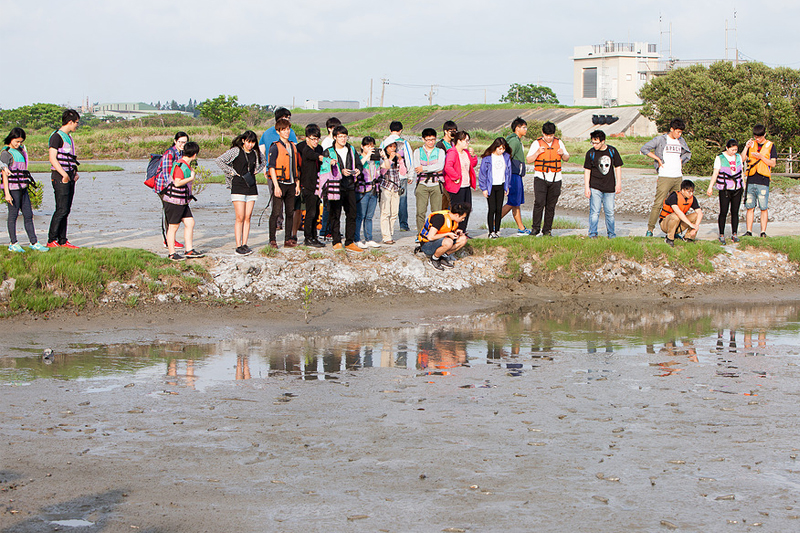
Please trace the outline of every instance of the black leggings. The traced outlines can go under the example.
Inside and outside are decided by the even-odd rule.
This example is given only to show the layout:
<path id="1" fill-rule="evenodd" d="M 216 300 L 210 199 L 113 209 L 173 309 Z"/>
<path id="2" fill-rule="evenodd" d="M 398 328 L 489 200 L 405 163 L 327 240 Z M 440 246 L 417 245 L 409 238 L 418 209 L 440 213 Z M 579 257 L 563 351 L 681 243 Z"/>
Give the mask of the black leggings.
<path id="1" fill-rule="evenodd" d="M 488 203 L 488 207 L 487 226 L 490 233 L 497 233 L 500 229 L 502 217 L 502 210 L 504 199 L 504 194 L 505 186 L 502 184 L 498 185 L 493 185 L 487 199 Z"/>
<path id="2" fill-rule="evenodd" d="M 720 211 L 718 221 L 719 233 L 724 234 L 725 223 L 730 206 L 732 234 L 737 234 L 739 222 L 739 208 L 742 202 L 743 188 L 732 190 L 719 190 L 719 195 Z"/>
<path id="3" fill-rule="evenodd" d="M 28 189 L 23 187 L 23 189 L 9 190 L 9 194 L 12 196 L 13 204 L 8 204 L 8 210 L 7 227 L 11 244 L 17 243 L 16 225 L 18 215 L 21 210 L 23 216 L 25 229 L 31 244 L 35 244 L 38 242 L 35 233 L 33 218 L 33 214 Z"/>
<path id="4" fill-rule="evenodd" d="M 472 207 L 472 189 L 469 187 L 461 187 L 457 193 L 450 193 L 450 207 L 451 207 L 458 203 L 464 203 Z M 470 216 L 468 214 L 464 221 L 459 224 L 458 228 L 466 233 Z"/>

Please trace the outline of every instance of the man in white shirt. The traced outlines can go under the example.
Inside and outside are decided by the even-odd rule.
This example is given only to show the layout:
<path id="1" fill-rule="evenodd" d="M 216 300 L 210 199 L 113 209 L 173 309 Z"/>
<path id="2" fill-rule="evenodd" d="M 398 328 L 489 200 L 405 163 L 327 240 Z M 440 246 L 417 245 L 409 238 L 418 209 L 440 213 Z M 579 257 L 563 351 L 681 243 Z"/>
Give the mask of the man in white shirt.
<path id="1" fill-rule="evenodd" d="M 656 193 L 648 222 L 646 236 L 653 236 L 653 232 L 664 202 L 669 194 L 679 191 L 683 177 L 682 170 L 683 165 L 691 159 L 691 152 L 686 141 L 681 135 L 685 129 L 685 124 L 682 119 L 676 118 L 671 121 L 668 133 L 659 136 L 646 143 L 641 149 L 641 153 L 653 159 L 658 173 Z"/>

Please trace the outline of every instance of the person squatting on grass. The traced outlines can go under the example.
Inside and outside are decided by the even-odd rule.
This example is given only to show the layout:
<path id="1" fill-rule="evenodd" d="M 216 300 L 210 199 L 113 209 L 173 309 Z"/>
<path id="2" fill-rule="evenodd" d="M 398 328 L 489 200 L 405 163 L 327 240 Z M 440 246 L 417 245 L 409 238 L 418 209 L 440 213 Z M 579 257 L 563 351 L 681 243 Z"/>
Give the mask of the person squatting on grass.
<path id="1" fill-rule="evenodd" d="M 348 142 L 349 134 L 346 127 L 340 125 L 333 129 L 334 145 L 323 152 L 323 160 L 319 175 L 319 185 L 320 195 L 328 200 L 329 212 L 329 224 L 331 231 L 334 251 L 344 249 L 355 252 L 365 251 L 354 242 L 357 212 L 355 189 L 355 180 L 361 173 L 363 169 L 360 157 Z M 345 213 L 345 246 L 342 245 L 342 237 L 340 227 L 340 220 L 342 209 Z"/>
<path id="2" fill-rule="evenodd" d="M 68 220 L 75 192 L 75 187 L 79 177 L 77 170 L 79 163 L 77 159 L 75 143 L 71 134 L 77 129 L 80 117 L 76 110 L 68 109 L 62 113 L 62 126 L 51 135 L 49 141 L 49 161 L 51 165 L 51 180 L 53 187 L 55 199 L 55 210 L 52 216 L 48 236 L 48 247 L 55 247 L 78 248 L 67 240 L 67 230 Z"/>
<path id="3" fill-rule="evenodd" d="M 524 202 L 524 193 L 523 178 L 526 173 L 526 159 L 522 139 L 527 133 L 528 127 L 526 121 L 520 117 L 516 117 L 511 124 L 512 133 L 506 137 L 510 150 L 508 151 L 511 158 L 511 179 L 509 184 L 506 205 L 502 207 L 501 219 L 510 211 L 518 229 L 517 236 L 531 235 L 531 231 L 525 227 L 522 221 L 521 206 Z"/>
<path id="4" fill-rule="evenodd" d="M 8 208 L 7 228 L 10 240 L 9 251 L 20 253 L 25 252 L 24 248 L 18 243 L 16 229 L 18 214 L 22 212 L 26 232 L 30 242 L 30 248 L 37 251 L 48 252 L 49 248 L 39 243 L 35 231 L 31 202 L 29 192 L 29 186 L 33 183 L 33 179 L 28 170 L 28 153 L 23 143 L 26 138 L 25 131 L 19 127 L 14 127 L 3 141 L 5 146 L 0 154 L 0 174 L 2 174 L 2 187 Z"/>
<path id="5" fill-rule="evenodd" d="M 192 162 L 196 160 L 200 149 L 198 144 L 194 142 L 186 142 L 183 155 L 173 166 L 170 176 L 170 182 L 162 195 L 162 201 L 168 225 L 167 234 L 167 241 L 169 254 L 168 258 L 176 262 L 185 258 L 175 252 L 175 238 L 180 222 L 184 223 L 184 238 L 186 251 L 184 257 L 188 259 L 204 257 L 204 253 L 196 251 L 193 247 L 193 230 L 195 225 L 189 202 L 193 199 L 192 190 L 192 182 L 195 178 L 195 173 L 191 166 Z"/>
<path id="6" fill-rule="evenodd" d="M 471 211 L 471 206 L 463 203 L 456 203 L 450 209 L 431 213 L 427 218 L 419 237 L 421 243 L 419 250 L 429 256 L 431 265 L 437 270 L 443 271 L 444 267 L 453 268 L 455 258 L 452 254 L 464 247 L 467 242 L 468 236 L 458 227 L 466 219 Z"/>
<path id="7" fill-rule="evenodd" d="M 231 191 L 231 200 L 234 208 L 235 218 L 234 230 L 235 242 L 235 253 L 239 255 L 250 255 L 253 251 L 247 244 L 249 237 L 252 215 L 258 195 L 258 191 L 255 176 L 265 168 L 266 163 L 260 151 L 256 149 L 257 137 L 253 131 L 247 130 L 232 140 L 231 148 L 218 157 L 215 161 L 226 177 L 226 185 Z"/>
<path id="8" fill-rule="evenodd" d="M 316 195 L 318 180 L 318 175 L 323 156 L 323 150 L 319 144 L 321 133 L 320 128 L 315 124 L 308 124 L 305 129 L 305 140 L 297 144 L 297 150 L 301 159 L 300 182 L 302 200 L 305 207 L 305 215 L 303 223 L 304 245 L 316 248 L 321 248 L 325 246 L 318 238 L 316 225 L 320 207 L 320 197 Z"/>
<path id="9" fill-rule="evenodd" d="M 293 247 L 298 244 L 291 236 L 295 206 L 295 197 L 300 194 L 300 160 L 295 144 L 289 140 L 292 131 L 290 122 L 283 117 L 276 122 L 275 127 L 279 135 L 279 140 L 275 142 L 269 147 L 268 162 L 269 175 L 273 185 L 272 212 L 269 221 L 269 245 L 277 249 L 276 233 L 282 208 L 285 212 L 284 221 L 284 247 Z"/>
<path id="10" fill-rule="evenodd" d="M 726 244 L 724 233 L 725 223 L 730 207 L 732 232 L 731 237 L 732 242 L 738 242 L 739 208 L 742 200 L 743 190 L 743 162 L 741 156 L 738 152 L 738 142 L 734 139 L 729 139 L 726 144 L 726 149 L 714 159 L 713 171 L 707 192 L 708 197 L 712 196 L 714 186 L 718 190 L 720 207 L 718 219 L 719 234 L 718 239 L 722 245 Z"/>
<path id="11" fill-rule="evenodd" d="M 658 173 L 656 192 L 649 218 L 646 236 L 652 237 L 654 228 L 664 201 L 671 193 L 678 191 L 683 177 L 682 168 L 691 158 L 691 151 L 682 135 L 686 127 L 682 119 L 676 118 L 671 121 L 668 133 L 656 137 L 642 146 L 640 152 L 655 161 L 654 165 Z"/>
<path id="12" fill-rule="evenodd" d="M 443 171 L 445 162 L 446 150 L 441 148 L 437 147 L 436 132 L 433 128 L 426 128 L 422 130 L 423 146 L 413 151 L 413 164 L 417 180 L 415 193 L 416 199 L 416 212 L 417 234 L 421 231 L 426 219 L 426 213 L 430 205 L 430 212 L 442 210 L 443 184 L 444 176 Z"/>
<path id="13" fill-rule="evenodd" d="M 745 202 L 746 216 L 746 236 L 751 236 L 754 217 L 755 206 L 759 206 L 760 211 L 761 237 L 767 237 L 766 230 L 768 219 L 768 208 L 769 188 L 772 169 L 777 165 L 777 150 L 774 144 L 765 138 L 766 128 L 760 124 L 753 126 L 753 137 L 746 142 L 743 157 L 747 162 L 747 182 Z"/>
<path id="14" fill-rule="evenodd" d="M 362 149 L 361 156 L 363 171 L 356 179 L 356 197 L 357 205 L 356 228 L 354 238 L 355 242 L 362 248 L 377 248 L 382 246 L 373 240 L 373 220 L 375 211 L 378 204 L 380 193 L 379 183 L 381 178 L 381 157 L 380 152 L 376 147 L 376 140 L 370 136 L 364 136 L 361 142 Z"/>
<path id="15" fill-rule="evenodd" d="M 446 154 L 444 173 L 444 187 L 450 194 L 451 205 L 462 203 L 468 205 L 470 208 L 463 220 L 458 225 L 464 234 L 468 235 L 467 229 L 472 203 L 472 191 L 476 186 L 476 175 L 474 167 L 477 163 L 477 157 L 473 155 L 469 148 L 470 138 L 469 133 L 465 131 L 458 131 L 454 137 L 455 144 Z"/>
<path id="16" fill-rule="evenodd" d="M 500 231 L 504 198 L 509 194 L 509 188 L 512 176 L 511 148 L 505 138 L 498 136 L 484 152 L 481 159 L 478 178 L 478 186 L 488 203 L 487 225 L 489 233 L 489 238 L 498 238 Z"/>
<path id="17" fill-rule="evenodd" d="M 618 150 L 605 142 L 606 136 L 603 130 L 594 130 L 590 135 L 592 147 L 586 154 L 584 165 L 584 194 L 590 201 L 589 229 L 588 236 L 594 239 L 598 234 L 597 230 L 601 205 L 605 215 L 605 222 L 608 238 L 616 238 L 615 227 L 615 195 L 621 192 L 622 167 L 623 162 Z"/>
<path id="18" fill-rule="evenodd" d="M 404 193 L 406 185 L 407 170 L 403 156 L 397 152 L 397 143 L 392 140 L 395 139 L 391 136 L 384 141 L 384 156 L 381 165 L 381 176 L 380 221 L 383 243 L 389 245 L 395 244 L 393 237 L 394 224 L 398 216 L 400 199 Z"/>
<path id="19" fill-rule="evenodd" d="M 561 140 L 555 137 L 556 127 L 553 122 L 545 122 L 542 127 L 542 136 L 532 143 L 526 159 L 527 163 L 534 164 L 534 206 L 532 214 L 531 235 L 536 236 L 541 228 L 542 236 L 550 236 L 552 232 L 552 226 L 555 214 L 555 207 L 560 196 L 562 185 L 562 162 L 567 162 L 570 156 Z"/>
<path id="20" fill-rule="evenodd" d="M 156 176 L 156 181 L 154 191 L 160 196 L 163 190 L 169 182 L 169 180 L 174 163 L 182 157 L 183 153 L 183 148 L 189 139 L 187 133 L 180 131 L 174 135 L 172 146 L 166 150 L 162 156 L 159 171 Z M 162 235 L 164 248 L 167 248 L 166 231 L 167 222 L 164 214 L 162 210 Z M 175 241 L 175 249 L 181 249 L 185 247 L 182 243 Z"/>
<path id="21" fill-rule="evenodd" d="M 683 238 L 687 241 L 695 241 L 703 213 L 694 194 L 694 183 L 690 180 L 682 180 L 679 191 L 670 193 L 663 204 L 659 215 L 660 227 L 666 234 L 665 242 L 670 246 L 674 246 L 675 233 L 689 229 Z M 695 211 L 689 213 L 690 209 Z"/>

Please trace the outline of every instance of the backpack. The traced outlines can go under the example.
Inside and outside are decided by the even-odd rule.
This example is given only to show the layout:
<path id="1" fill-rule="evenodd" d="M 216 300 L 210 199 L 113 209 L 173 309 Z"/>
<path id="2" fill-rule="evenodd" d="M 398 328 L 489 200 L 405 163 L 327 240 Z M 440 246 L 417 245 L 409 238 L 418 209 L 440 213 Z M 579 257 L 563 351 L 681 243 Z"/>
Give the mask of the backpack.
<path id="1" fill-rule="evenodd" d="M 159 192 L 164 187 L 157 188 L 157 177 L 160 171 L 163 155 L 157 154 L 150 154 L 150 159 L 146 171 L 146 179 L 144 183 L 148 188 L 154 189 L 155 192 Z"/>
<path id="2" fill-rule="evenodd" d="M 612 161 L 616 151 L 615 150 L 613 146 L 607 145 Z M 595 151 L 591 151 L 589 155 L 592 162 L 594 161 L 594 157 L 596 150 Z"/>

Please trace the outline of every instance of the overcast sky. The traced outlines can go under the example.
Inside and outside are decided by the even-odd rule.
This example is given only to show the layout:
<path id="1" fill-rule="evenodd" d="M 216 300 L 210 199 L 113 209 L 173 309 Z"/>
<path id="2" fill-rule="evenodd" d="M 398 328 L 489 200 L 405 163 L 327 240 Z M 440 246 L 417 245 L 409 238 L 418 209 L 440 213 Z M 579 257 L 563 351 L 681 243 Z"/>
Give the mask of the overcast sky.
<path id="1" fill-rule="evenodd" d="M 578 1 L 556 2 L 489 0 L 417 0 L 388 2 L 369 0 L 262 0 L 169 2 L 149 0 L 130 2 L 85 0 L 0 0 L 0 43 L 6 63 L 0 83 L 0 108 L 11 108 L 38 102 L 79 105 L 88 97 L 91 102 L 142 102 L 203 100 L 221 94 L 238 95 L 240 103 L 303 105 L 305 100 L 357 100 L 365 107 L 373 80 L 373 105 L 379 105 L 382 78 L 386 78 L 385 106 L 426 105 L 430 84 L 439 85 L 432 100 L 437 105 L 497 102 L 512 82 L 549 85 L 564 104 L 572 104 L 572 57 L 574 46 L 596 44 L 606 41 L 663 43 L 660 50 L 667 49 L 669 22 L 672 26 L 672 55 L 680 59 L 708 59 L 725 57 L 725 19 L 739 31 L 729 33 L 731 48 L 735 37 L 742 57 L 800 69 L 796 24 L 800 17 L 800 3 L 781 3 L 682 0 L 674 1 Z"/>

